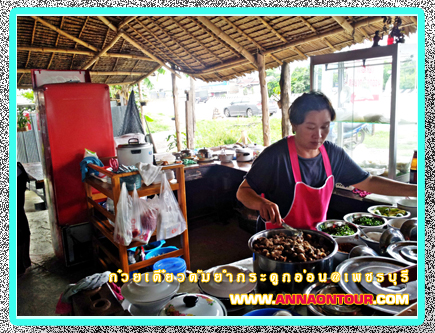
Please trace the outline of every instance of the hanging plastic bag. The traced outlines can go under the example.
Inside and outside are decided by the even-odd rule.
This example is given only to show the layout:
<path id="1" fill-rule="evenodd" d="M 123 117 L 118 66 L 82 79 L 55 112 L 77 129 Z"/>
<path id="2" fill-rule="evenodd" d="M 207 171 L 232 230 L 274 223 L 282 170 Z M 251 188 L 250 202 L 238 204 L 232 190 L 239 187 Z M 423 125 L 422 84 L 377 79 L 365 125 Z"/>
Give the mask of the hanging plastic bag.
<path id="1" fill-rule="evenodd" d="M 150 200 L 140 200 L 142 207 L 140 218 L 141 224 L 147 243 L 152 235 L 156 229 L 159 212 L 159 208 L 155 203 L 156 200 L 158 200 L 158 196 L 156 196 Z"/>
<path id="2" fill-rule="evenodd" d="M 131 223 L 131 202 L 131 198 L 128 193 L 124 182 L 122 185 L 118 203 L 117 206 L 117 212 L 115 221 L 114 236 L 114 241 L 119 244 L 126 246 L 130 244 L 132 240 Z"/>
<path id="3" fill-rule="evenodd" d="M 165 173 L 163 173 L 160 191 L 159 214 L 159 218 L 157 222 L 157 232 L 156 236 L 157 240 L 168 239 L 179 235 L 186 230 L 186 222 L 176 199 L 168 181 Z"/>
<path id="4" fill-rule="evenodd" d="M 131 225 L 132 239 L 140 242 L 147 243 L 148 241 L 147 236 L 142 226 L 141 220 L 141 216 L 143 213 L 143 204 L 139 197 L 138 193 L 136 189 L 136 185 L 134 185 L 133 195 L 132 200 L 132 208 Z"/>

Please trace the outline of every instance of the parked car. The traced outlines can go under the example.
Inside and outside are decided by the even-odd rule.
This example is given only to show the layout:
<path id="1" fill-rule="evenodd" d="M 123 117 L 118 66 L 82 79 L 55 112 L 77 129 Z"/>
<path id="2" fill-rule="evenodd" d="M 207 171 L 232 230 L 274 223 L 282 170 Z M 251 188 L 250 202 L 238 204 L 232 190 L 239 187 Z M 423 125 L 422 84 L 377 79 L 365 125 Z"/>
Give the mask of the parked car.
<path id="1" fill-rule="evenodd" d="M 262 105 L 261 101 L 254 102 L 247 100 L 240 100 L 229 103 L 231 104 L 223 108 L 226 117 L 237 116 L 243 116 L 250 117 L 254 115 L 261 116 L 262 114 Z M 271 99 L 269 99 L 268 103 L 268 107 L 270 116 L 277 113 L 278 107 L 277 102 Z"/>

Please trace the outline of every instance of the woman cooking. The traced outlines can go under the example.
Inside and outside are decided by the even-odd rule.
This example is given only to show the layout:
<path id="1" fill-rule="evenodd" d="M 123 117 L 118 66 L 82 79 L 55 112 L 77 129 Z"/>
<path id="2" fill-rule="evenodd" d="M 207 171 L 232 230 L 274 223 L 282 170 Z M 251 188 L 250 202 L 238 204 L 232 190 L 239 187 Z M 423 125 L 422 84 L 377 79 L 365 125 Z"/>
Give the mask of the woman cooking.
<path id="1" fill-rule="evenodd" d="M 297 228 L 314 230 L 317 223 L 326 220 L 326 215 L 335 183 L 339 182 L 346 186 L 354 186 L 361 190 L 384 195 L 417 197 L 417 186 L 399 182 L 382 177 L 372 176 L 367 172 L 363 170 L 351 159 L 343 149 L 330 142 L 325 140 L 329 132 L 330 122 L 335 120 L 335 112 L 328 98 L 320 92 L 311 92 L 304 94 L 295 100 L 290 109 L 290 120 L 294 135 L 280 140 L 263 151 L 256 159 L 237 192 L 237 199 L 247 207 L 259 211 L 260 216 L 257 221 L 257 232 L 266 229 L 280 228 L 283 220 L 292 227 Z"/>

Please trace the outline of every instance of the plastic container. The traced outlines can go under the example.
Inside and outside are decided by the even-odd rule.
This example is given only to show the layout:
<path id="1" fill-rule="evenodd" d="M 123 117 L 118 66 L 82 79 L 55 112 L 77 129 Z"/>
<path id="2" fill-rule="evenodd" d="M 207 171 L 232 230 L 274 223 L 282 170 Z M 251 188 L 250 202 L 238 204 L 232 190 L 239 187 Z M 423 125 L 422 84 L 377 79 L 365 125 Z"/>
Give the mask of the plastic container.
<path id="1" fill-rule="evenodd" d="M 174 246 L 169 246 L 167 247 L 162 247 L 151 251 L 146 254 L 145 259 L 149 259 L 160 255 L 172 252 L 178 250 L 178 248 Z"/>
<path id="2" fill-rule="evenodd" d="M 153 270 L 159 270 L 164 269 L 167 273 L 171 273 L 175 276 L 177 276 L 177 274 L 182 273 L 185 275 L 186 267 L 186 263 L 184 259 L 180 258 L 167 258 L 161 260 L 157 262 L 153 265 Z"/>
<path id="3" fill-rule="evenodd" d="M 166 242 L 165 240 L 159 240 L 161 241 L 157 241 L 143 245 L 145 251 L 145 255 L 146 254 L 153 250 L 161 248 Z M 132 247 L 134 248 L 130 248 L 129 250 L 136 251 L 137 247 Z"/>
<path id="4" fill-rule="evenodd" d="M 142 179 L 139 173 L 138 175 L 134 175 L 120 178 L 120 184 L 122 187 L 122 183 L 126 182 L 126 187 L 128 191 L 133 191 L 134 189 L 134 185 L 136 185 L 136 189 L 138 189 L 141 187 L 141 183 Z"/>

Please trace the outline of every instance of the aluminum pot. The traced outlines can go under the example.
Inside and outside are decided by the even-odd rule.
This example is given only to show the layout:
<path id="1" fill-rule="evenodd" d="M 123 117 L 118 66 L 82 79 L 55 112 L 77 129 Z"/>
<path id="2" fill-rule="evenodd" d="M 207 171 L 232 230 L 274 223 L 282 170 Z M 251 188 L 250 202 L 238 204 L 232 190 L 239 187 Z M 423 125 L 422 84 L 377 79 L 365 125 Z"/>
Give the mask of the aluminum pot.
<path id="1" fill-rule="evenodd" d="M 333 271 L 333 258 L 339 249 L 337 243 L 330 235 L 314 230 L 303 230 L 304 234 L 309 234 L 315 237 L 322 238 L 331 253 L 327 257 L 317 260 L 305 262 L 281 262 L 270 259 L 254 251 L 253 245 L 256 240 L 261 237 L 272 237 L 277 234 L 282 233 L 289 235 L 293 233 L 289 230 L 282 229 L 276 230 L 261 231 L 253 236 L 248 240 L 248 246 L 253 253 L 254 263 L 254 271 L 257 276 L 257 287 L 260 292 L 265 292 L 269 293 L 274 291 L 292 293 L 296 292 L 301 293 L 304 288 L 308 283 L 306 280 L 307 273 L 313 273 L 317 279 L 319 273 L 325 273 L 329 276 Z M 270 281 L 270 273 L 277 273 L 279 277 L 279 282 L 275 287 Z M 282 283 L 282 273 L 289 273 L 291 278 L 291 282 Z M 303 282 L 297 283 L 294 278 L 296 273 L 301 273 L 303 277 Z M 264 276 L 260 275 L 265 273 L 266 280 L 262 281 Z"/>

